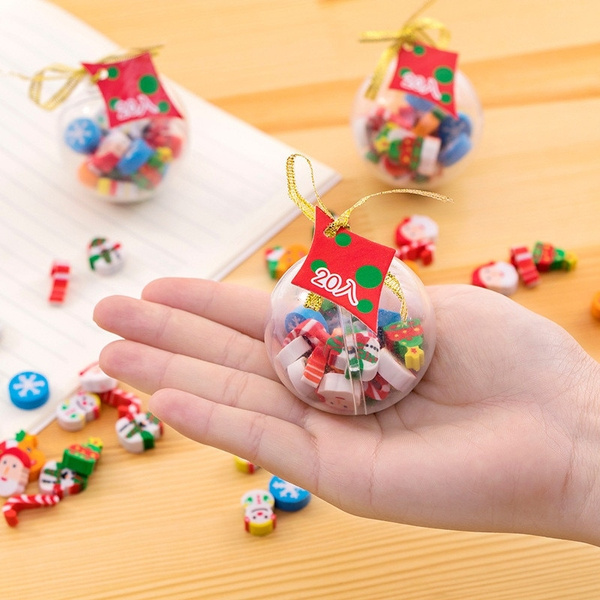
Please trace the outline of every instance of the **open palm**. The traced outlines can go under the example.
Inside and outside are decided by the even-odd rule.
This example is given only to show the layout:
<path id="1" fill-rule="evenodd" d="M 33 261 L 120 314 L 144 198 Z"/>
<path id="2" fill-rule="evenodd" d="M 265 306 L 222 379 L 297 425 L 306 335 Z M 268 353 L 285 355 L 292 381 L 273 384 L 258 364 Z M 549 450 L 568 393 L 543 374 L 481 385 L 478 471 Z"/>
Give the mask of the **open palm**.
<path id="1" fill-rule="evenodd" d="M 305 405 L 280 384 L 269 362 L 263 338 L 270 297 L 265 293 L 228 284 L 188 279 L 164 279 L 153 282 L 144 291 L 142 300 L 122 297 L 107 297 L 96 306 L 95 320 L 102 327 L 126 339 L 109 344 L 101 354 L 101 367 L 108 373 L 151 395 L 150 408 L 156 415 L 188 437 L 244 457 L 349 512 L 368 517 L 434 527 L 495 531 L 511 531 L 585 539 L 586 507 L 596 489 L 581 448 L 598 432 L 587 424 L 586 414 L 593 410 L 581 393 L 598 374 L 599 367 L 562 328 L 496 293 L 471 286 L 436 286 L 428 288 L 437 316 L 437 345 L 432 363 L 418 386 L 395 406 L 369 416 L 336 416 Z"/>

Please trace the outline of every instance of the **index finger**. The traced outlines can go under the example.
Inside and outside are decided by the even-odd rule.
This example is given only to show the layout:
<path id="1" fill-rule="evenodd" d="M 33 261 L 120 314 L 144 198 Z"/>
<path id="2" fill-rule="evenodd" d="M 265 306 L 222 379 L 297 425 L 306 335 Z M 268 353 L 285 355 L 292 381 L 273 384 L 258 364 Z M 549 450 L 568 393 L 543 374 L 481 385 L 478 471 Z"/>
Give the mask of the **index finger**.
<path id="1" fill-rule="evenodd" d="M 231 283 L 192 278 L 164 278 L 153 281 L 144 288 L 141 298 L 196 314 L 241 332 L 256 339 L 263 340 L 270 306 L 269 293 Z"/>

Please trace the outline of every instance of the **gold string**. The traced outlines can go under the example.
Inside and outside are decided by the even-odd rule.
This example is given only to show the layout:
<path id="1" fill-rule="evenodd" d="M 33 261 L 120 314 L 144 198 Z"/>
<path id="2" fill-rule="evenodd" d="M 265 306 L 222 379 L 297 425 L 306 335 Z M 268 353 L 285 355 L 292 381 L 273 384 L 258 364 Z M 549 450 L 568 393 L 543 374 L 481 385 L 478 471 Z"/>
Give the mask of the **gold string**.
<path id="1" fill-rule="evenodd" d="M 362 198 L 335 219 L 331 213 L 324 205 L 316 188 L 312 164 L 306 156 L 297 153 L 289 156 L 286 162 L 287 185 L 290 198 L 310 221 L 314 223 L 316 219 L 315 214 L 315 206 L 304 198 L 297 188 L 295 174 L 295 158 L 302 158 L 307 162 L 310 172 L 311 180 L 317 203 L 332 220 L 323 233 L 329 237 L 334 237 L 340 228 L 349 229 L 349 217 L 353 211 L 365 203 L 368 199 L 378 196 L 395 193 L 409 193 L 429 197 L 444 202 L 452 202 L 452 199 L 441 194 L 424 190 L 408 188 L 402 188 L 386 190 L 368 195 Z M 388 272 L 383 283 L 394 293 L 401 303 L 401 316 L 403 321 L 407 321 L 407 310 L 405 298 L 399 281 L 392 273 Z M 305 302 L 305 307 L 319 310 L 323 298 L 314 292 L 310 292 Z"/>
<path id="2" fill-rule="evenodd" d="M 400 300 L 401 304 L 400 314 L 402 322 L 407 322 L 408 318 L 408 310 L 406 300 L 404 296 L 402 288 L 398 280 L 395 275 L 388 271 L 384 279 L 384 283 L 394 294 Z"/>
<path id="3" fill-rule="evenodd" d="M 444 24 L 437 20 L 430 18 L 418 18 L 418 15 L 428 8 L 436 0 L 429 0 L 407 20 L 398 31 L 365 31 L 359 39 L 361 42 L 386 41 L 393 43 L 380 55 L 369 85 L 365 93 L 365 97 L 372 100 L 376 97 L 387 72 L 388 66 L 404 45 L 413 46 L 418 43 L 423 43 L 438 48 L 445 48 L 450 40 L 450 33 Z M 433 38 L 430 32 L 437 34 L 437 39 Z"/>
<path id="4" fill-rule="evenodd" d="M 29 96 L 32 101 L 42 108 L 48 110 L 53 110 L 68 98 L 73 91 L 89 74 L 84 68 L 75 68 L 60 64 L 52 64 L 42 69 L 30 77 L 17 73 L 12 72 L 8 74 L 30 81 Z M 163 45 L 156 45 L 144 48 L 134 48 L 106 56 L 98 61 L 98 63 L 111 63 L 133 58 L 147 52 L 155 56 Z M 64 80 L 66 81 L 48 100 L 42 101 L 42 90 L 44 82 Z M 96 83 L 102 75 L 98 73 L 89 79 Z"/>
<path id="5" fill-rule="evenodd" d="M 324 205 L 316 188 L 313 168 L 310 161 L 306 156 L 297 153 L 289 156 L 286 162 L 286 168 L 288 191 L 289 196 L 311 222 L 315 223 L 315 206 L 303 197 L 297 188 L 295 176 L 295 158 L 303 158 L 307 163 L 310 171 L 311 181 L 318 205 L 332 220 L 324 232 L 329 237 L 334 237 L 340 228 L 349 228 L 349 217 L 354 210 L 362 205 L 371 198 L 384 195 L 396 193 L 409 193 L 429 197 L 444 202 L 453 202 L 450 198 L 441 194 L 424 190 L 409 188 L 399 188 L 381 191 L 363 197 L 337 217 L 334 217 L 330 211 Z"/>

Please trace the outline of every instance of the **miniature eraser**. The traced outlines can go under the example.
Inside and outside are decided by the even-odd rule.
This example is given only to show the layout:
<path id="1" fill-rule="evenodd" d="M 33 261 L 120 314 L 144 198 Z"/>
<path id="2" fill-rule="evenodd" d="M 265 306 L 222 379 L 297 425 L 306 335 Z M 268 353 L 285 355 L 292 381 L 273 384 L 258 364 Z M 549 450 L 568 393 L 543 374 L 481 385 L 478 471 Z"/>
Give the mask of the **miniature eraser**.
<path id="1" fill-rule="evenodd" d="M 75 119 L 69 123 L 65 130 L 64 137 L 66 144 L 73 150 L 78 153 L 85 154 L 90 154 L 94 152 L 99 145 L 102 134 L 100 128 L 95 121 L 89 118 L 82 117 Z"/>
<path id="2" fill-rule="evenodd" d="M 539 273 L 532 256 L 531 252 L 524 246 L 514 246 L 510 248 L 511 262 L 516 268 L 520 278 L 526 287 L 533 287 L 539 284 L 540 280 Z"/>
<path id="3" fill-rule="evenodd" d="M 63 304 L 70 278 L 70 265 L 68 262 L 64 261 L 55 260 L 52 264 L 50 275 L 52 279 L 52 288 L 49 297 L 49 302 L 53 304 Z"/>
<path id="4" fill-rule="evenodd" d="M 118 440 L 122 447 L 128 451 L 134 453 L 142 453 L 147 450 L 154 448 L 157 440 L 161 438 L 163 431 L 163 425 L 161 421 L 149 412 L 144 413 L 131 414 L 118 419 L 115 426 Z"/>
<path id="5" fill-rule="evenodd" d="M 122 268 L 124 259 L 121 244 L 117 242 L 113 242 L 101 237 L 96 237 L 88 245 L 88 256 L 91 269 L 96 272 L 103 275 L 112 275 Z"/>
<path id="6" fill-rule="evenodd" d="M 55 460 L 50 460 L 43 465 L 38 481 L 38 486 L 41 492 L 46 493 L 58 493 L 64 496 L 77 494 L 84 490 L 87 486 L 88 477 L 65 466 L 62 463 Z"/>
<path id="7" fill-rule="evenodd" d="M 367 382 L 363 382 L 363 388 L 365 396 L 368 399 L 378 401 L 382 401 L 387 397 L 391 390 L 391 385 L 378 373 L 374 379 Z"/>
<path id="8" fill-rule="evenodd" d="M 15 447 L 25 452 L 29 458 L 30 462 L 29 471 L 29 480 L 30 482 L 38 478 L 41 469 L 46 459 L 45 455 L 38 447 L 38 440 L 37 436 L 21 430 L 13 438 L 0 442 L 0 457 L 6 449 Z"/>
<path id="9" fill-rule="evenodd" d="M 312 347 L 302 335 L 292 340 L 280 350 L 277 355 L 277 359 L 283 368 L 286 369 L 293 363 L 306 354 L 311 351 Z"/>
<path id="10" fill-rule="evenodd" d="M 65 467 L 83 475 L 88 476 L 92 474 L 101 455 L 102 447 L 95 444 L 91 441 L 86 444 L 73 444 L 64 450 L 61 464 Z"/>
<path id="11" fill-rule="evenodd" d="M 97 362 L 96 362 L 83 369 L 79 374 L 79 382 L 82 390 L 99 394 L 107 392 L 116 388 L 117 386 L 117 380 L 104 373 Z"/>
<path id="12" fill-rule="evenodd" d="M 402 391 L 411 389 L 414 384 L 415 375 L 408 368 L 396 361 L 390 351 L 385 348 L 381 349 L 379 361 L 379 372 L 384 380 L 397 390 Z"/>
<path id="13" fill-rule="evenodd" d="M 48 381 L 44 376 L 39 373 L 31 371 L 24 371 L 13 376 L 8 385 L 10 398 L 13 404 L 19 408 L 27 410 L 31 410 L 40 407 L 48 400 L 50 393 Z"/>
<path id="14" fill-rule="evenodd" d="M 276 516 L 271 507 L 265 504 L 253 504 L 246 507 L 244 514 L 244 522 L 246 531 L 253 535 L 262 536 L 272 533 L 276 527 Z"/>
<path id="15" fill-rule="evenodd" d="M 255 504 L 266 504 L 272 507 L 275 505 L 275 500 L 273 496 L 270 491 L 263 489 L 253 489 L 244 493 L 241 497 L 240 502 L 242 506 L 246 507 Z"/>
<path id="16" fill-rule="evenodd" d="M 56 505 L 63 497 L 59 494 L 36 494 L 30 495 L 23 494 L 11 496 L 2 507 L 2 512 L 9 526 L 14 527 L 18 524 L 18 518 L 20 510 L 28 509 L 48 507 Z"/>
<path id="17" fill-rule="evenodd" d="M 349 379 L 342 373 L 329 372 L 324 375 L 317 389 L 317 394 L 322 402 L 335 409 L 343 411 L 355 413 L 358 407 L 361 403 L 361 380 Z"/>
<path id="18" fill-rule="evenodd" d="M 84 428 L 86 423 L 100 418 L 101 399 L 98 395 L 88 391 L 79 390 L 66 399 L 57 406 L 56 413 L 57 421 L 60 427 L 68 431 L 78 431 Z"/>
<path id="19" fill-rule="evenodd" d="M 241 472 L 252 474 L 256 472 L 261 467 L 251 462 L 238 456 L 234 456 L 234 463 L 237 470 Z"/>
<path id="20" fill-rule="evenodd" d="M 17 447 L 8 447 L 0 455 L 0 496 L 5 497 L 24 492 L 29 480 L 29 475 L 31 464 L 30 458 L 26 452 Z"/>
<path id="21" fill-rule="evenodd" d="M 514 265 L 503 261 L 491 261 L 480 266 L 475 269 L 472 274 L 472 284 L 477 286 L 486 288 L 508 296 L 516 292 L 519 281 L 519 275 Z"/>
<path id="22" fill-rule="evenodd" d="M 289 333 L 307 320 L 311 319 L 315 320 L 321 324 L 326 331 L 328 329 L 328 325 L 324 317 L 317 311 L 303 307 L 299 307 L 286 315 L 285 320 L 285 330 Z"/>
<path id="23" fill-rule="evenodd" d="M 300 396 L 308 396 L 314 392 L 314 387 L 304 379 L 304 375 L 307 359 L 302 357 L 287 367 L 287 374 L 290 380 L 291 385 Z"/>
<path id="24" fill-rule="evenodd" d="M 274 475 L 269 482 L 269 489 L 275 500 L 275 507 L 282 510 L 290 512 L 298 511 L 306 506 L 310 502 L 311 496 L 310 492 L 286 481 Z"/>
<path id="25" fill-rule="evenodd" d="M 241 496 L 241 503 L 244 508 L 244 516 L 245 530 L 252 534 L 260 536 L 269 534 L 275 529 L 276 523 L 276 516 L 273 511 L 275 504 L 275 500 L 270 491 L 262 489 L 252 489 Z"/>

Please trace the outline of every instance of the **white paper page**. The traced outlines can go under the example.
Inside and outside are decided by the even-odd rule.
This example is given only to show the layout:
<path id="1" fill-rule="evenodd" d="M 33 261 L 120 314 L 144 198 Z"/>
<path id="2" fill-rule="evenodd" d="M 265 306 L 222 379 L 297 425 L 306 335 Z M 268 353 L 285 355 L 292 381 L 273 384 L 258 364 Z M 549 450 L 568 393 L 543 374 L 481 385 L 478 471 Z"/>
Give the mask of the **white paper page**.
<path id="1" fill-rule="evenodd" d="M 176 90 L 186 110 L 190 129 L 190 148 L 173 180 L 156 197 L 138 204 L 119 205 L 93 198 L 81 191 L 59 152 L 58 109 L 50 113 L 38 107 L 27 97 L 28 83 L 5 74 L 9 71 L 30 75 L 53 62 L 77 67 L 80 61 L 93 62 L 119 49 L 109 40 L 70 15 L 43 0 L 2 0 L 0 19 L 0 103 L 0 441 L 23 429 L 35 434 L 51 420 L 57 404 L 76 388 L 78 372 L 96 359 L 102 347 L 113 338 L 92 323 L 92 310 L 98 300 L 113 293 L 138 296 L 146 283 L 160 276 L 188 276 L 220 279 L 300 213 L 286 194 L 285 160 L 294 150 L 177 86 Z M 45 406 L 28 412 L 14 407 L 9 398 L 8 381 L 20 371 L 37 371 L 49 379 L 51 399 Z M 124 269 L 112 276 L 103 277 L 89 270 L 86 247 L 95 236 L 121 242 L 126 259 Z M 56 258 L 70 262 L 71 277 L 64 304 L 55 307 L 47 301 L 51 289 L 50 268 Z M 312 159 L 318 191 L 323 194 L 340 179 L 338 173 Z M 298 170 L 298 187 L 305 198 L 314 198 L 307 168 Z"/>

